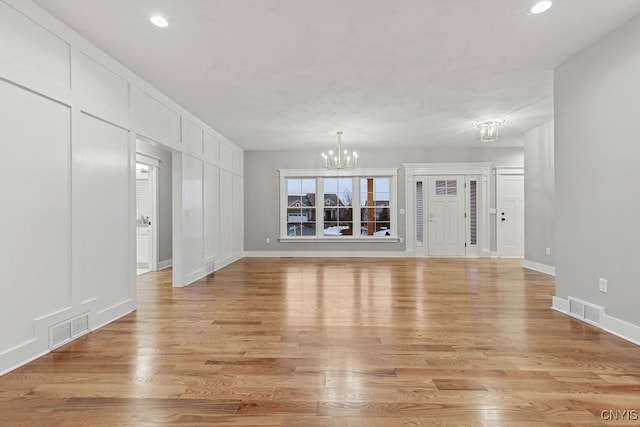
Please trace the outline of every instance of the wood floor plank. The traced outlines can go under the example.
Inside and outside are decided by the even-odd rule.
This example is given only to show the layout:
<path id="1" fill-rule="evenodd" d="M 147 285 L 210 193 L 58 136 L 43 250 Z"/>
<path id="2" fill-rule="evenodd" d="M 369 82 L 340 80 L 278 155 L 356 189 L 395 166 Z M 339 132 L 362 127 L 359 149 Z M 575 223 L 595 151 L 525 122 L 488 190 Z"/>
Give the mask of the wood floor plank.
<path id="1" fill-rule="evenodd" d="M 523 269 L 520 260 L 489 259 L 245 258 L 185 288 L 171 288 L 171 270 L 139 275 L 137 311 L 0 378 L 0 425 L 15 426 L 282 426 L 384 427 L 395 426 L 565 426 L 638 425 L 638 420 L 604 421 L 602 411 L 640 411 L 640 347 L 550 309 L 554 286 L 553 277 Z"/>

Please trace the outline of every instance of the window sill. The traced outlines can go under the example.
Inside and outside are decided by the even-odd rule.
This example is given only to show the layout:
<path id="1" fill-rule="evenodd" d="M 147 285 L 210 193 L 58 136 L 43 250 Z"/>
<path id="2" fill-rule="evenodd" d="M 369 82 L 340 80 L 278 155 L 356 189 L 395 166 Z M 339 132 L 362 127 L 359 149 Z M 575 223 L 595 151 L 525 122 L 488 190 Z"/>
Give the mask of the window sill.
<path id="1" fill-rule="evenodd" d="M 278 241 L 288 243 L 292 242 L 305 243 L 337 243 L 335 242 L 348 243 L 396 243 L 400 241 L 399 237 L 388 236 L 382 237 L 356 237 L 346 236 L 344 237 L 280 237 Z"/>

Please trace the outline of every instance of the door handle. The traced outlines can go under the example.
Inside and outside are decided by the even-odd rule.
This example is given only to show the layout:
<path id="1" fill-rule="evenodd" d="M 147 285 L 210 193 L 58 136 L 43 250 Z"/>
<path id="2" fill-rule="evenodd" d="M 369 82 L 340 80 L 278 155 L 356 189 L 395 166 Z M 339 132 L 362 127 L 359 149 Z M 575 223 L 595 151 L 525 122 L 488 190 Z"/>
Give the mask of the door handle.
<path id="1" fill-rule="evenodd" d="M 507 219 L 503 217 L 502 219 L 501 217 L 501 221 L 505 221 Z"/>

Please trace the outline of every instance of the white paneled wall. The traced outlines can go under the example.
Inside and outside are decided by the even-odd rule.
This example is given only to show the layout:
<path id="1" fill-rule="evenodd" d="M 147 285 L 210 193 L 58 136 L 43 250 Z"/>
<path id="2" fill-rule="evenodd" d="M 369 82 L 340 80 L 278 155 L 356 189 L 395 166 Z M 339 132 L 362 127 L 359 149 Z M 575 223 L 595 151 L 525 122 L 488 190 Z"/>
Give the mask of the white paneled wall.
<path id="1" fill-rule="evenodd" d="M 203 255 L 203 220 L 204 216 L 203 207 L 203 161 L 187 155 L 183 155 L 183 169 L 182 208 L 183 206 L 182 230 L 184 247 L 184 270 L 185 278 L 189 281 L 196 280 L 202 276 L 201 272 Z"/>
<path id="2" fill-rule="evenodd" d="M 220 237 L 219 241 L 220 247 L 220 259 L 225 260 L 233 254 L 233 239 L 232 226 L 228 226 L 233 223 L 233 174 L 229 171 L 221 168 L 220 175 Z"/>
<path id="3" fill-rule="evenodd" d="M 193 156 L 202 157 L 203 155 L 203 130 L 193 123 L 187 119 L 183 119 L 182 124 L 182 140 L 184 147 L 186 153 Z"/>
<path id="4" fill-rule="evenodd" d="M 204 163 L 204 212 L 220 212 L 220 168 L 208 163 Z M 219 253 L 220 243 L 219 239 L 220 233 L 220 220 L 219 215 L 205 215 L 204 220 L 204 257 L 205 263 L 215 262 Z"/>
<path id="5" fill-rule="evenodd" d="M 21 359 L 2 352 L 36 342 L 33 320 L 54 311 L 63 310 L 71 305 L 71 226 L 70 222 L 71 208 L 70 153 L 71 147 L 70 108 L 7 82 L 0 80 L 0 191 L 2 199 L 0 210 L 0 223 L 3 227 L 0 242 L 0 336 L 0 363 L 17 363 Z M 34 345 L 39 353 L 47 350 L 45 345 Z M 5 365 L 0 365 L 0 373 Z"/>
<path id="6" fill-rule="evenodd" d="M 80 95 L 83 110 L 112 122 L 124 124 L 128 123 L 129 117 L 129 83 L 123 78 L 94 60 L 86 54 L 80 53 L 75 63 L 76 77 L 74 81 Z"/>
<path id="7" fill-rule="evenodd" d="M 181 145 L 180 125 L 180 115 L 148 93 L 138 88 L 134 88 L 132 99 L 133 119 L 138 132 L 151 140 L 156 141 L 172 148 L 180 149 Z"/>
<path id="8" fill-rule="evenodd" d="M 79 208 L 78 221 L 74 225 L 79 235 L 81 276 L 79 278 L 80 303 L 84 304 L 93 301 L 99 301 L 100 319 L 95 319 L 100 325 L 114 318 L 101 312 L 123 305 L 133 308 L 130 303 L 135 297 L 135 289 L 131 289 L 129 276 L 133 270 L 135 256 L 128 244 L 130 220 L 129 194 L 131 178 L 135 178 L 135 172 L 131 170 L 130 140 L 128 131 L 85 114 L 81 112 L 77 133 L 77 142 L 74 146 L 74 151 L 81 160 L 74 165 L 74 171 L 77 175 L 79 189 L 73 193 L 74 205 Z"/>
<path id="9" fill-rule="evenodd" d="M 0 0 L 0 183 L 1 195 L 0 222 L 3 226 L 0 245 L 0 375 L 49 351 L 49 328 L 86 312 L 92 330 L 136 310 L 135 143 L 137 136 L 173 152 L 173 242 L 174 286 L 184 286 L 206 275 L 212 263 L 216 270 L 242 256 L 243 151 L 204 123 L 28 0 Z"/>

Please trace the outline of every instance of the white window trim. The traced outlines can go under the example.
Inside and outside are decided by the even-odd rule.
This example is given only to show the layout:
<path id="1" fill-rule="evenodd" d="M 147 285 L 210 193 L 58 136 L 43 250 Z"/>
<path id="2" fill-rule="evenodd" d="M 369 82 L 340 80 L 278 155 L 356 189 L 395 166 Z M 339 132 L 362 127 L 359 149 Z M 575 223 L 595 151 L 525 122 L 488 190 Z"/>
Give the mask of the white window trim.
<path id="1" fill-rule="evenodd" d="M 325 169 L 279 169 L 280 183 L 280 207 L 279 211 L 280 225 L 280 234 L 279 241 L 284 242 L 349 242 L 353 243 L 360 242 L 399 242 L 398 227 L 397 183 L 398 169 L 355 169 L 334 171 Z M 328 178 L 347 178 L 390 177 L 390 214 L 391 236 L 380 236 L 362 237 L 358 235 L 335 237 L 315 236 L 295 237 L 287 236 L 287 220 L 288 192 L 286 178 L 317 178 L 316 193 L 316 200 L 324 200 L 323 179 Z M 354 196 L 353 217 L 353 230 L 360 230 L 360 193 L 359 189 L 360 179 L 354 181 L 353 193 L 358 195 L 357 200 Z M 324 229 L 324 220 L 322 212 L 316 211 L 316 231 Z M 316 203 L 315 209 L 324 208 Z M 355 214 L 357 208 L 358 215 Z"/>

